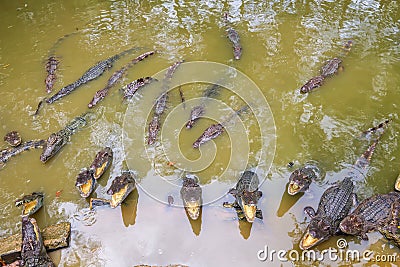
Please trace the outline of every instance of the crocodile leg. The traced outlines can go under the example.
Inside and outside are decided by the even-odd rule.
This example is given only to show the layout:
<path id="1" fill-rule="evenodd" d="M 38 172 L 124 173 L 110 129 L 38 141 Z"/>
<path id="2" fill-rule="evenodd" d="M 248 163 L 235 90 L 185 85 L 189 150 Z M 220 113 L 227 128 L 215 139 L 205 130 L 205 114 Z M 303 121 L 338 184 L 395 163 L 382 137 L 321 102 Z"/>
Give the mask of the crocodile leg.
<path id="1" fill-rule="evenodd" d="M 259 209 L 257 209 L 256 212 L 256 218 L 258 218 L 262 220 L 263 220 L 263 218 L 262 211 Z"/>

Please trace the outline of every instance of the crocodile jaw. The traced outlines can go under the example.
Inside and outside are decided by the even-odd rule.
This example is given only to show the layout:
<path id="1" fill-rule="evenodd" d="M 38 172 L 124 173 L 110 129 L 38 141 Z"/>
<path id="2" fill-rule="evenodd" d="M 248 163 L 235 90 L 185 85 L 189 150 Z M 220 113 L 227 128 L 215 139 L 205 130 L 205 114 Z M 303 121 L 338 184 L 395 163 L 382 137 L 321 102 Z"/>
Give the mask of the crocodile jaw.
<path id="1" fill-rule="evenodd" d="M 185 203 L 185 208 L 190 218 L 194 220 L 197 220 L 199 216 L 200 212 L 200 206 L 197 202 L 191 201 L 189 201 Z"/>
<path id="2" fill-rule="evenodd" d="M 127 184 L 124 188 L 113 194 L 112 195 L 110 203 L 111 208 L 115 208 L 124 201 L 125 198 L 132 192 L 135 187 L 131 184 Z"/>
<path id="3" fill-rule="evenodd" d="M 88 197 L 93 190 L 94 182 L 93 184 L 93 179 L 89 179 L 87 183 L 80 185 L 78 188 L 81 196 L 85 198 Z"/>
<path id="4" fill-rule="evenodd" d="M 96 168 L 95 167 L 94 175 L 94 179 L 96 179 L 100 178 L 100 177 L 105 171 L 108 166 L 108 163 L 110 162 L 107 161 L 103 163 L 100 167 Z"/>
<path id="5" fill-rule="evenodd" d="M 39 203 L 38 204 L 38 199 L 34 199 L 36 200 L 33 200 L 27 203 L 24 203 L 23 215 L 25 216 L 28 215 L 33 214 Z"/>
<path id="6" fill-rule="evenodd" d="M 305 235 L 303 237 L 299 245 L 299 247 L 303 250 L 309 249 L 310 248 L 316 245 L 322 241 L 324 239 L 322 238 L 315 238 L 307 231 Z"/>
<path id="7" fill-rule="evenodd" d="M 252 223 L 255 220 L 256 212 L 257 207 L 253 204 L 252 205 L 248 205 L 244 204 L 243 207 L 243 211 L 248 222 Z"/>
<path id="8" fill-rule="evenodd" d="M 398 191 L 400 191 L 400 174 L 399 177 L 398 177 L 396 182 L 395 185 L 395 189 Z"/>
<path id="9" fill-rule="evenodd" d="M 288 186 L 288 194 L 290 195 L 294 195 L 298 193 L 302 190 L 302 188 L 304 187 L 300 186 L 293 181 L 291 181 Z"/>

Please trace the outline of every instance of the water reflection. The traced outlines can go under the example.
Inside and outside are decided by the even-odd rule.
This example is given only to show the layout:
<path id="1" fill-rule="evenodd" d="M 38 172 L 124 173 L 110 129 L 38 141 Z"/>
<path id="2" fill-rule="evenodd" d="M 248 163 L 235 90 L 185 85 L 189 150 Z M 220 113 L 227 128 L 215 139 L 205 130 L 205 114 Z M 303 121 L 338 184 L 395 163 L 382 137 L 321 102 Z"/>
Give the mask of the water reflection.
<path id="1" fill-rule="evenodd" d="M 285 189 L 285 191 L 283 192 L 279 207 L 276 214 L 277 214 L 278 217 L 283 217 L 296 203 L 304 194 L 304 192 L 301 192 L 297 194 L 292 196 L 287 193 L 289 183 L 287 183 Z"/>
<path id="2" fill-rule="evenodd" d="M 196 220 L 194 220 L 191 218 L 186 210 L 185 211 L 187 217 L 191 226 L 193 232 L 197 237 L 200 233 L 201 231 L 202 219 L 202 215 L 203 209 L 201 206 L 199 216 Z"/>
<path id="3" fill-rule="evenodd" d="M 135 225 L 137 213 L 137 208 L 139 197 L 138 190 L 134 190 L 121 204 L 121 210 L 123 222 L 126 228 L 127 227 Z"/>

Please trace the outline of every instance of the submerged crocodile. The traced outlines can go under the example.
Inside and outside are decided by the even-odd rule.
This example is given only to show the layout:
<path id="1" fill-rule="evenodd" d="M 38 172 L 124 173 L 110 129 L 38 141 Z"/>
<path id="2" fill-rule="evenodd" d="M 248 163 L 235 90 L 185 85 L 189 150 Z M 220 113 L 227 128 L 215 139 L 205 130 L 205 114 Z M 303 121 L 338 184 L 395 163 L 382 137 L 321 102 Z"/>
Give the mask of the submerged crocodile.
<path id="1" fill-rule="evenodd" d="M 303 85 L 300 90 L 301 93 L 307 93 L 321 86 L 326 78 L 333 75 L 338 72 L 338 70 L 342 68 L 342 61 L 339 57 L 335 57 L 335 58 L 328 60 L 325 64 L 321 69 L 320 71 L 320 75 L 316 76 L 312 78 Z M 350 50 L 352 46 L 352 41 L 347 41 L 344 45 L 343 52 L 341 56 L 342 57 L 344 57 Z"/>
<path id="2" fill-rule="evenodd" d="M 66 127 L 56 133 L 52 133 L 48 138 L 42 152 L 40 156 L 40 160 L 44 163 L 48 161 L 52 157 L 57 154 L 57 153 L 69 140 L 70 136 L 74 134 L 79 128 L 81 128 L 87 124 L 89 119 L 93 114 L 89 112 L 75 118 L 69 123 L 66 126 Z"/>
<path id="3" fill-rule="evenodd" d="M 192 175 L 186 175 L 183 179 L 183 184 L 181 189 L 180 192 L 183 202 L 184 207 L 187 213 L 192 220 L 196 220 L 199 218 L 200 212 L 202 205 L 202 190 L 199 184 L 198 183 L 198 179 L 196 176 Z"/>
<path id="4" fill-rule="evenodd" d="M 234 29 L 233 28 L 229 28 L 227 31 L 227 36 L 232 43 L 233 45 L 233 50 L 234 58 L 237 60 L 239 60 L 242 54 L 242 47 L 240 43 L 240 40 L 238 32 Z"/>
<path id="5" fill-rule="evenodd" d="M 54 84 L 56 80 L 56 70 L 58 66 L 59 62 L 59 60 L 54 56 L 50 56 L 47 61 L 46 64 L 46 69 L 47 75 L 45 79 L 46 90 L 48 94 L 49 93 L 51 92 L 54 86 Z"/>
<path id="6" fill-rule="evenodd" d="M 228 208 L 233 207 L 237 210 L 239 219 L 245 219 L 250 223 L 254 222 L 255 218 L 263 219 L 261 210 L 257 209 L 258 200 L 262 197 L 262 192 L 258 190 L 259 180 L 257 174 L 251 171 L 245 171 L 242 175 L 237 183 L 235 188 L 233 188 L 228 192 L 236 198 L 235 202 L 231 203 L 224 202 L 223 206 Z"/>
<path id="7" fill-rule="evenodd" d="M 149 124 L 149 126 L 148 131 L 149 131 L 147 143 L 150 145 L 154 144 L 155 141 L 160 128 L 160 116 L 155 114 L 153 118 Z"/>
<path id="8" fill-rule="evenodd" d="M 316 165 L 311 164 L 307 164 L 304 166 L 299 168 L 292 172 L 291 176 L 289 178 L 289 182 L 287 191 L 289 195 L 294 195 L 301 192 L 305 192 L 309 187 L 313 180 L 315 181 L 320 175 L 321 171 L 320 170 Z"/>
<path id="9" fill-rule="evenodd" d="M 85 72 L 79 79 L 72 83 L 62 88 L 55 94 L 46 100 L 47 104 L 51 104 L 74 91 L 75 89 L 84 84 L 99 77 L 107 70 L 113 66 L 113 63 L 123 56 L 133 51 L 137 50 L 137 48 L 131 48 L 107 59 L 99 62 Z"/>
<path id="10" fill-rule="evenodd" d="M 43 148 L 45 144 L 45 140 L 32 140 L 23 143 L 15 147 L 4 149 L 0 151 L 0 167 L 6 163 L 10 158 L 19 154 L 25 151 L 27 151 L 31 149 Z"/>
<path id="11" fill-rule="evenodd" d="M 10 131 L 12 132 L 8 132 L 4 137 L 4 141 L 10 145 L 10 146 L 15 147 L 21 144 L 22 140 L 21 136 L 20 135 L 17 131 Z"/>
<path id="12" fill-rule="evenodd" d="M 123 97 L 124 99 L 128 99 L 132 98 L 135 93 L 142 87 L 154 81 L 156 81 L 158 80 L 151 77 L 142 77 L 144 78 L 140 78 L 130 83 L 123 88 L 122 89 Z"/>
<path id="13" fill-rule="evenodd" d="M 33 214 L 39 210 L 43 205 L 44 194 L 41 192 L 33 192 L 32 194 L 23 196 L 22 198 L 15 201 L 16 208 L 17 207 L 23 206 L 22 216 L 28 216 Z"/>
<path id="14" fill-rule="evenodd" d="M 108 92 L 117 82 L 121 80 L 123 76 L 130 67 L 143 60 L 149 56 L 155 54 L 155 51 L 150 51 L 140 55 L 131 61 L 120 69 L 114 72 L 107 82 L 107 85 L 102 89 L 96 92 L 93 98 L 89 104 L 88 105 L 89 108 L 93 108 L 99 102 L 105 98 L 108 93 Z"/>
<path id="15" fill-rule="evenodd" d="M 205 105 L 204 100 L 200 105 L 193 107 L 190 114 L 189 120 L 185 125 L 187 129 L 189 129 L 193 127 L 197 120 L 205 114 Z M 220 89 L 222 86 L 217 83 L 211 85 L 205 90 L 203 94 L 203 98 L 209 98 L 218 96 L 219 94 Z"/>
<path id="16" fill-rule="evenodd" d="M 178 61 L 169 67 L 167 71 L 163 80 L 162 90 L 162 94 L 157 98 L 154 108 L 154 115 L 152 120 L 149 125 L 149 131 L 147 144 L 150 145 L 154 144 L 155 141 L 157 136 L 160 129 L 160 123 L 161 117 L 164 112 L 166 108 L 166 104 L 168 99 L 168 91 L 172 77 L 176 70 L 183 62 L 183 59 L 182 61 Z"/>
<path id="17" fill-rule="evenodd" d="M 347 234 L 354 235 L 360 237 L 364 240 L 368 240 L 366 233 L 377 230 L 382 227 L 387 226 L 392 218 L 392 214 L 394 207 L 400 205 L 400 192 L 391 192 L 387 194 L 378 194 L 371 197 L 365 199 L 357 206 L 355 210 L 342 220 L 339 227 L 341 231 Z"/>
<path id="18" fill-rule="evenodd" d="M 348 214 L 352 206 L 356 201 L 356 195 L 353 193 L 354 185 L 350 177 L 346 177 L 341 181 L 327 189 L 322 195 L 316 212 L 312 207 L 307 207 L 303 210 L 310 216 L 311 220 L 299 245 L 302 250 L 308 249 L 326 240 L 338 232 L 340 223 Z"/>
<path id="19" fill-rule="evenodd" d="M 167 71 L 164 78 L 163 83 L 162 89 L 162 93 L 157 99 L 155 104 L 154 113 L 160 116 L 163 114 L 166 108 L 166 105 L 168 97 L 168 90 L 170 85 L 169 85 L 173 75 L 178 67 L 184 62 L 182 61 L 177 61 L 177 62 L 170 66 Z"/>
<path id="20" fill-rule="evenodd" d="M 56 266 L 48 255 L 44 246 L 42 237 L 39 228 L 35 219 L 24 216 L 22 219 L 22 233 L 21 262 L 21 266 L 30 267 L 54 267 Z"/>
<path id="21" fill-rule="evenodd" d="M 54 44 L 51 48 L 49 52 L 49 56 L 46 62 L 45 68 L 47 73 L 47 75 L 44 82 L 45 82 L 46 88 L 46 92 L 49 93 L 51 92 L 54 86 L 54 84 L 57 78 L 56 73 L 56 71 L 60 62 L 57 58 L 55 51 L 55 50 L 66 38 L 75 34 L 77 34 L 77 32 L 73 32 L 65 35 L 59 38 Z"/>
<path id="22" fill-rule="evenodd" d="M 225 130 L 225 128 L 226 124 L 230 122 L 235 115 L 239 115 L 243 112 L 248 109 L 247 105 L 234 112 L 234 114 L 229 117 L 229 118 L 222 122 L 221 123 L 213 124 L 206 129 L 202 134 L 193 144 L 193 148 L 199 148 L 201 144 L 203 144 L 211 140 L 216 138 L 222 134 Z"/>
<path id="23" fill-rule="evenodd" d="M 321 86 L 322 86 L 325 79 L 325 77 L 320 75 L 312 78 L 303 85 L 300 90 L 301 93 L 306 93 L 312 91 L 312 90 Z"/>
<path id="24" fill-rule="evenodd" d="M 242 47 L 240 43 L 240 39 L 239 35 L 237 31 L 231 27 L 230 27 L 225 31 L 227 31 L 227 35 L 228 39 L 232 42 L 233 46 L 233 50 L 234 58 L 237 60 L 239 60 L 242 54 Z M 224 15 L 225 23 L 228 24 L 228 15 L 226 12 Z"/>

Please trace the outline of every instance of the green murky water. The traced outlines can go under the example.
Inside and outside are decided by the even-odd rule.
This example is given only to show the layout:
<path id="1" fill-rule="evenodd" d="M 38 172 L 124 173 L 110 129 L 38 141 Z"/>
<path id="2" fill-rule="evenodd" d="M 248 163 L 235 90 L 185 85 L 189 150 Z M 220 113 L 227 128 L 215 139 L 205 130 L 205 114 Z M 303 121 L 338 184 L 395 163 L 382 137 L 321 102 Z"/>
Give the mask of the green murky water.
<path id="1" fill-rule="evenodd" d="M 109 96 L 94 109 L 95 120 L 74 135 L 61 152 L 46 164 L 39 162 L 40 150 L 31 151 L 10 159 L 0 172 L 0 235 L 5 236 L 20 231 L 20 210 L 14 207 L 15 198 L 34 191 L 43 191 L 46 195 L 44 208 L 34 215 L 40 227 L 62 221 L 71 221 L 73 229 L 70 247 L 51 254 L 59 266 L 131 266 L 142 263 L 162 265 L 180 263 L 192 266 L 267 266 L 280 264 L 278 260 L 261 262 L 257 258 L 257 252 L 267 246 L 271 250 L 298 250 L 298 242 L 308 222 L 303 212 L 305 206 L 317 207 L 320 196 L 328 186 L 346 174 L 346 170 L 367 147 L 368 142 L 358 138 L 360 132 L 392 116 L 393 121 L 380 142 L 364 180 L 356 186 L 360 198 L 392 190 L 399 171 L 398 118 L 400 91 L 399 5 L 397 1 L 372 1 L 283 1 L 251 2 L 233 1 L 218 3 L 203 1 L 146 2 L 128 1 L 0 1 L 0 104 L 1 136 L 12 130 L 19 130 L 24 140 L 44 139 L 87 110 L 87 105 L 96 91 L 104 87 L 110 75 L 140 53 L 156 48 L 158 53 L 131 68 L 121 84 L 111 90 Z M 182 65 L 172 80 L 171 88 L 182 83 L 192 81 L 212 82 L 224 75 L 231 88 L 222 90 L 216 101 L 207 102 L 209 119 L 203 119 L 190 132 L 183 128 L 192 106 L 208 85 L 204 83 L 187 83 L 180 86 L 187 101 L 185 109 L 181 104 L 177 87 L 171 90 L 162 134 L 163 142 L 149 148 L 145 144 L 147 124 L 151 117 L 151 107 L 161 87 L 163 74 L 156 74 L 182 58 L 187 62 L 206 61 L 221 63 L 236 69 L 222 74 L 202 65 Z M 93 196 L 107 197 L 106 191 L 114 177 L 128 167 L 136 171 L 139 189 L 129 196 L 120 208 L 96 210 L 96 223 L 87 227 L 73 216 L 88 208 L 88 202 L 80 197 L 74 185 L 79 170 L 89 165 L 97 152 L 104 146 L 112 146 L 114 159 L 111 167 L 99 181 Z M 31 116 L 40 100 L 45 96 L 45 61 L 53 52 L 60 60 L 54 92 L 74 80 L 95 63 L 131 47 L 145 47 L 139 52 L 130 54 L 117 61 L 112 69 L 96 80 L 80 87 L 72 94 L 51 105 L 45 105 L 37 117 Z M 247 166 L 256 168 L 261 180 L 266 179 L 260 188 L 263 193 L 259 206 L 265 216 L 251 225 L 237 221 L 234 211 L 222 208 L 222 202 L 234 200 L 226 192 L 236 181 L 240 172 Z M 312 185 L 309 191 L 300 197 L 291 198 L 285 193 L 287 180 L 292 170 L 286 166 L 292 160 L 297 166 L 311 160 L 317 161 L 326 174 L 325 179 Z M 199 222 L 190 221 L 181 207 L 180 191 L 182 169 L 196 170 L 203 188 L 204 207 Z M 299 88 L 310 78 L 316 75 L 326 60 L 341 54 L 342 43 L 350 38 L 354 43 L 351 52 L 343 58 L 344 70 L 310 95 L 300 95 Z M 253 110 L 241 115 L 242 123 L 235 118 L 227 127 L 228 132 L 198 151 L 191 148 L 191 144 L 210 124 L 227 116 L 227 106 L 237 110 L 245 101 Z M 362 251 L 369 249 L 378 254 L 399 254 L 399 249 L 390 245 L 377 233 L 371 233 L 369 242 L 346 236 L 350 249 Z M 156 75 L 160 80 L 142 90 L 129 102 L 123 102 L 117 89 L 139 77 Z M 242 59 L 233 61 L 232 47 L 225 34 L 226 24 L 223 12 L 229 12 L 229 24 L 239 32 L 243 49 Z M 336 237 L 316 247 L 317 251 L 336 246 Z M 326 266 L 346 264 L 344 260 L 331 261 L 326 259 Z M 259 89 L 239 78 L 243 72 Z M 168 195 L 174 196 L 175 206 L 166 205 Z M 54 46 L 58 39 L 69 33 L 74 33 Z M 262 99 L 258 93 L 264 96 L 270 106 L 261 105 Z M 357 266 L 366 262 L 352 262 Z M 294 264 L 311 264 L 306 261 Z M 281 263 L 290 266 L 290 261 Z"/>

